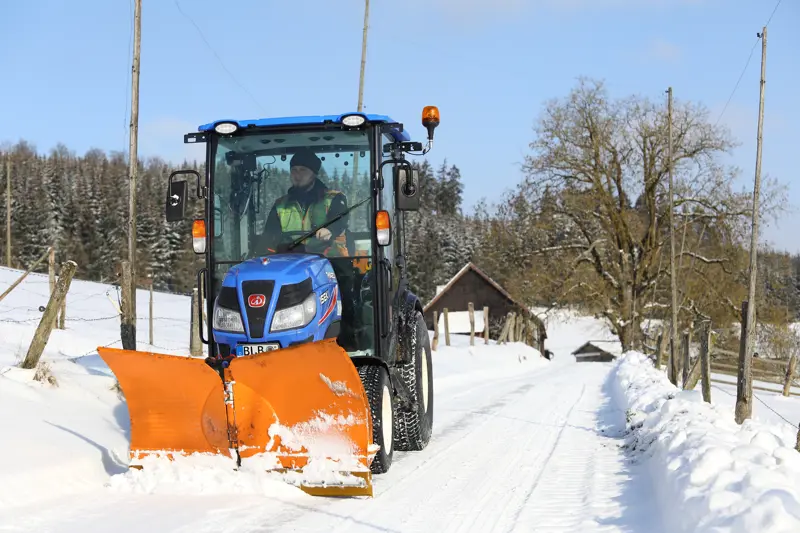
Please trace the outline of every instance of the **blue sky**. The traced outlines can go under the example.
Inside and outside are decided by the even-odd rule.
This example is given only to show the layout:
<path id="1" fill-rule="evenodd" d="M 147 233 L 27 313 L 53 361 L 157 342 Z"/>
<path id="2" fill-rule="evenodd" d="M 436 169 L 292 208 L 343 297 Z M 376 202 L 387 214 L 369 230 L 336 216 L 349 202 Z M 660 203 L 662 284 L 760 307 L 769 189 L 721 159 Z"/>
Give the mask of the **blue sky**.
<path id="1" fill-rule="evenodd" d="M 438 105 L 442 115 L 434 149 L 426 158 L 438 165 L 444 157 L 462 169 L 467 209 L 482 196 L 493 202 L 522 178 L 519 169 L 533 136 L 532 125 L 547 99 L 566 95 L 580 74 L 604 79 L 615 97 L 636 93 L 661 99 L 670 84 L 677 98 L 704 102 L 715 120 L 723 109 L 761 29 L 775 6 L 774 0 L 412 0 L 388 2 L 372 1 L 364 104 L 368 112 L 387 114 L 405 123 L 417 139 L 425 136 L 418 118 L 424 105 Z M 221 117 L 245 118 L 305 114 L 333 114 L 356 108 L 364 0 L 310 0 L 274 1 L 144 0 L 140 117 L 140 156 L 158 155 L 173 160 L 196 155 L 196 147 L 182 145 L 182 135 L 202 124 Z M 4 5 L 0 19 L 0 143 L 26 139 L 45 152 L 61 141 L 80 155 L 90 148 L 127 150 L 132 30 L 132 0 L 30 0 Z M 790 204 L 800 206 L 800 186 L 791 157 L 800 147 L 800 106 L 796 95 L 800 80 L 800 5 L 785 0 L 769 25 L 763 172 L 788 184 Z M 758 47 L 734 97 L 721 119 L 742 143 L 730 160 L 742 168 L 741 186 L 751 189 L 754 174 L 760 51 Z M 763 238 L 791 252 L 800 252 L 800 209 L 763 231 Z M 200 28 L 214 52 L 204 42 L 193 22 Z"/>

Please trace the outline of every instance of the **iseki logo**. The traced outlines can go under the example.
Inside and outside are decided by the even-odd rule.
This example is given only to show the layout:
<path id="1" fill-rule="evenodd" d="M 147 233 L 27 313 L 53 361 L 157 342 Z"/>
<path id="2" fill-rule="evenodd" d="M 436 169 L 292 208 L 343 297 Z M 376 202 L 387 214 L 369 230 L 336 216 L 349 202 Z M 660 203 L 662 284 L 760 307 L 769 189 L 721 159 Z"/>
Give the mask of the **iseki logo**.
<path id="1" fill-rule="evenodd" d="M 265 295 L 261 294 L 251 294 L 248 299 L 248 305 L 252 308 L 259 308 L 264 306 L 266 302 Z"/>

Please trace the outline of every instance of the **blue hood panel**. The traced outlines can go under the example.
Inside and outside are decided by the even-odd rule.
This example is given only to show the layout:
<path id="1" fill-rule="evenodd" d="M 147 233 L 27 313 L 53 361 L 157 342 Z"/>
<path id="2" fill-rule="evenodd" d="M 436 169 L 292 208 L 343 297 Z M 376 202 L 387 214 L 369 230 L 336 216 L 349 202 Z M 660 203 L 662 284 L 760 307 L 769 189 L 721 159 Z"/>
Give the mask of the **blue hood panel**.
<path id="1" fill-rule="evenodd" d="M 317 341 L 325 338 L 329 328 L 341 319 L 342 304 L 335 272 L 327 258 L 318 255 L 297 253 L 293 254 L 280 254 L 250 259 L 230 268 L 223 280 L 222 286 L 235 289 L 239 312 L 245 329 L 244 334 L 213 329 L 215 343 L 228 346 L 223 351 L 235 355 L 238 347 L 248 344 L 269 344 L 282 349 L 296 343 Z M 285 286 L 309 281 L 316 300 L 316 315 L 307 325 L 300 328 L 271 332 L 270 327 L 276 312 L 281 289 Z M 273 282 L 272 289 L 266 284 L 259 284 L 263 289 L 258 289 L 258 294 L 264 294 L 266 302 L 256 308 L 249 307 L 243 284 L 254 281 Z M 253 326 L 252 320 L 258 320 L 257 324 L 263 324 L 263 336 L 253 337 L 250 331 L 261 331 L 261 325 Z M 294 293 L 295 305 L 298 298 L 306 298 L 307 294 L 298 294 L 296 287 L 288 290 Z"/>

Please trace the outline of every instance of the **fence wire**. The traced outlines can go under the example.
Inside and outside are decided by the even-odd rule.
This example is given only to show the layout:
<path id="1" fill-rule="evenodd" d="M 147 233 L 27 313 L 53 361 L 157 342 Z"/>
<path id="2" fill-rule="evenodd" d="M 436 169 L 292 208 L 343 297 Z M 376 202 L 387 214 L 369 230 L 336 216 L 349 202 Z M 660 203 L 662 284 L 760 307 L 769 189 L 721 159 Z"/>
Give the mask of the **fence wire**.
<path id="1" fill-rule="evenodd" d="M 798 429 L 798 424 L 794 423 L 790 421 L 770 406 L 754 392 L 753 392 L 752 396 L 755 398 L 772 412 L 789 425 L 794 429 Z M 724 393 L 730 396 L 735 397 L 736 395 L 712 383 L 711 387 Z"/>

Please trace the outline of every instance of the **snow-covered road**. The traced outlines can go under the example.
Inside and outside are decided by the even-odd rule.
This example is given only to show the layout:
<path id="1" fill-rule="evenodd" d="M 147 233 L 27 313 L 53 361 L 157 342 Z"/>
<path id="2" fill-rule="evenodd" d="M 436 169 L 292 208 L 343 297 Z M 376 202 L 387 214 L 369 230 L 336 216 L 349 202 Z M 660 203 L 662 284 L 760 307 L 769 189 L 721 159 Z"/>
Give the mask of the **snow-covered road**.
<path id="1" fill-rule="evenodd" d="M 126 406 L 112 389 L 114 378 L 95 352 L 96 346 L 119 346 L 119 321 L 113 302 L 113 287 L 75 279 L 69 291 L 67 329 L 53 331 L 43 357 L 57 385 L 34 381 L 33 372 L 17 368 L 38 323 L 49 290 L 47 276 L 32 274 L 0 304 L 0 533 L 138 533 L 313 532 L 452 532 L 711 533 L 751 531 L 794 533 L 800 529 L 800 456 L 794 450 L 800 402 L 774 393 L 759 393 L 754 422 L 739 426 L 732 421 L 733 398 L 715 383 L 713 407 L 703 403 L 697 391 L 679 391 L 644 356 L 631 352 L 617 364 L 576 363 L 569 353 L 588 340 L 613 339 L 602 321 L 562 309 L 548 317 L 547 346 L 556 356 L 550 362 L 523 344 L 469 343 L 465 336 L 452 335 L 453 346 L 441 346 L 434 354 L 435 414 L 433 440 L 424 452 L 397 453 L 390 473 L 374 477 L 374 499 L 315 498 L 256 471 L 235 471 L 224 461 L 166 464 L 140 471 L 126 471 L 130 424 Z M 156 292 L 153 346 L 140 340 L 138 349 L 178 353 L 188 352 L 189 298 Z M 10 285 L 21 273 L 0 268 L 0 290 Z M 139 290 L 139 308 L 147 309 L 147 293 Z M 139 329 L 146 332 L 147 316 L 139 316 Z M 630 456 L 620 447 L 625 442 L 634 449 Z"/>
<path id="2" fill-rule="evenodd" d="M 635 532 L 661 533 L 653 525 L 659 523 L 648 479 L 625 461 L 618 436 L 624 425 L 624 414 L 613 405 L 605 388 L 609 365 L 574 364 L 565 358 L 552 364 L 509 367 L 486 380 L 486 369 L 441 378 L 435 406 L 435 432 L 430 446 L 423 452 L 397 453 L 390 473 L 375 477 L 374 499 L 324 499 L 277 487 L 263 495 L 200 495 L 202 487 L 184 487 L 185 494 L 145 494 L 111 493 L 106 487 L 53 501 L 42 507 L 12 508 L 0 513 L 0 531 L 69 533 L 162 531 L 167 532 L 258 532 L 277 531 L 492 532 L 530 531 Z M 229 473 L 225 481 L 239 474 Z"/>

